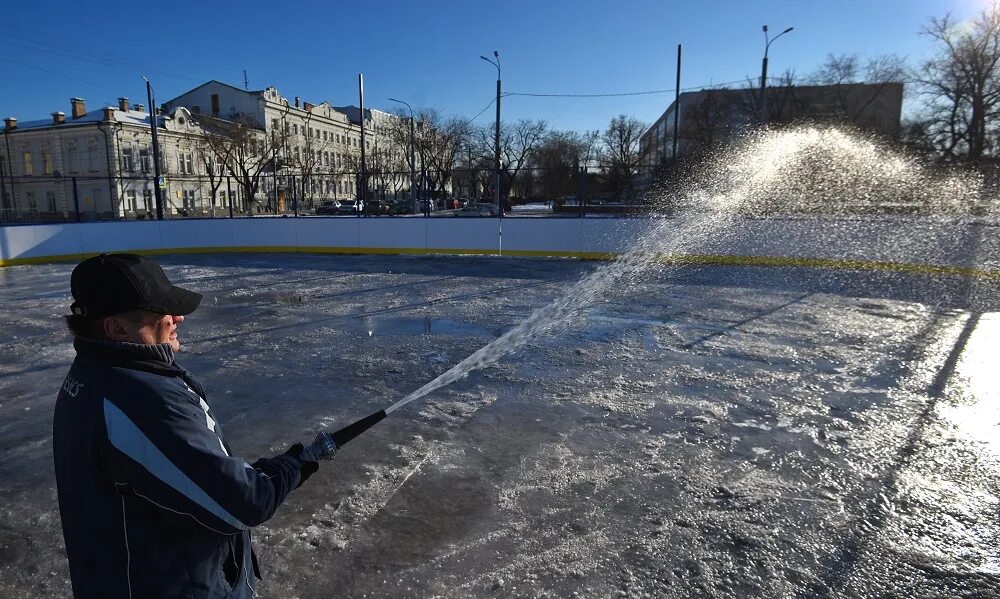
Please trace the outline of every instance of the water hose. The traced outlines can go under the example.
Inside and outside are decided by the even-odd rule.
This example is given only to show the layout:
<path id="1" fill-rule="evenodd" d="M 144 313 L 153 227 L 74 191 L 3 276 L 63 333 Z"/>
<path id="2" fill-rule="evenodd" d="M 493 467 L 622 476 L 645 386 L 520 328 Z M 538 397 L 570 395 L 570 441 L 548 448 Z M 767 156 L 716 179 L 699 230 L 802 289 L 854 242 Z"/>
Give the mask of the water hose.
<path id="1" fill-rule="evenodd" d="M 332 434 L 338 448 L 342 447 L 347 443 L 379 422 L 386 417 L 387 413 L 384 409 L 376 412 L 354 422 L 338 430 Z"/>

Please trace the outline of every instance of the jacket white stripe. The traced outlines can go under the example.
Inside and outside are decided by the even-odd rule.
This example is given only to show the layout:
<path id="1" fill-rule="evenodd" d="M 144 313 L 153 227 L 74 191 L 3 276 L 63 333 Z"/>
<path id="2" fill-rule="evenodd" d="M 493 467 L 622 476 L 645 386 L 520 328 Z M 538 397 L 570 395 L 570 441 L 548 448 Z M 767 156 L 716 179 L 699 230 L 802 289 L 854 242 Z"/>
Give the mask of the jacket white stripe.
<path id="1" fill-rule="evenodd" d="M 222 521 L 240 531 L 250 528 L 227 511 L 168 459 L 142 431 L 116 406 L 105 397 L 103 404 L 106 429 L 110 441 L 114 447 L 141 465 L 150 473 Z"/>

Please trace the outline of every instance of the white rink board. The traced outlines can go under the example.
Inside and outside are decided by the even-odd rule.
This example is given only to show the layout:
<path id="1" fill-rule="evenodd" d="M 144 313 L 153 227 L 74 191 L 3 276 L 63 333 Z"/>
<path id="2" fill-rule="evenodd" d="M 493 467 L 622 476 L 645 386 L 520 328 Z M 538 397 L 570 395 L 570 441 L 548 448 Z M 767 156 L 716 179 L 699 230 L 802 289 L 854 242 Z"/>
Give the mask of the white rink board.
<path id="1" fill-rule="evenodd" d="M 128 251 L 166 252 L 205 251 L 295 251 L 355 253 L 499 253 L 517 255 L 597 257 L 626 251 L 639 236 L 660 225 L 660 236 L 677 235 L 676 239 L 664 239 L 663 253 L 708 256 L 778 257 L 829 260 L 852 260 L 972 268 L 1000 269 L 1000 227 L 958 220 L 909 217 L 747 219 L 734 222 L 715 237 L 686 231 L 683 221 L 630 218 L 496 218 L 277 218 L 255 218 L 54 224 L 0 227 L 0 265 L 68 258 L 103 252 Z"/>

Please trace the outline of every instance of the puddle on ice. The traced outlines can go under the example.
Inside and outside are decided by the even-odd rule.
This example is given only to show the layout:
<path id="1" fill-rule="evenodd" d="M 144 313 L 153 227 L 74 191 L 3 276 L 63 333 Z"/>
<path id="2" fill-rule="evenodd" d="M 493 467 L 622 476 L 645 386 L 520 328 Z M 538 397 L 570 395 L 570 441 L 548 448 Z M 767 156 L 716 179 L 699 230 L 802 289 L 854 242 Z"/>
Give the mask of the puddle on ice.
<path id="1" fill-rule="evenodd" d="M 339 326 L 342 330 L 359 335 L 371 337 L 386 337 L 431 335 L 454 336 L 488 337 L 492 338 L 498 336 L 502 333 L 485 326 L 444 318 L 418 317 L 405 317 L 377 318 L 367 317 L 346 319 Z"/>

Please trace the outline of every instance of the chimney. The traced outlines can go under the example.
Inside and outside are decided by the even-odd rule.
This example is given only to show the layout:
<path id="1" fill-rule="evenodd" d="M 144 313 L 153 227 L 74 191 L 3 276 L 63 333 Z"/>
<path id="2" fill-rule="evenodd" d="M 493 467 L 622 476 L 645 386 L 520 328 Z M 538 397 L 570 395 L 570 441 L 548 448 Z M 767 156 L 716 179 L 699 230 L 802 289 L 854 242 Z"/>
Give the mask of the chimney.
<path id="1" fill-rule="evenodd" d="M 122 111 L 129 111 L 129 103 L 128 98 L 124 97 L 118 97 L 118 109 Z"/>
<path id="2" fill-rule="evenodd" d="M 86 115 L 86 111 L 85 100 L 79 97 L 71 98 L 71 114 L 73 119 L 77 119 L 82 117 Z"/>
<path id="3" fill-rule="evenodd" d="M 17 119 L 14 117 L 9 117 L 4 120 L 6 130 L 13 130 L 17 128 Z"/>
<path id="4" fill-rule="evenodd" d="M 115 108 L 110 106 L 102 109 L 103 111 L 103 121 L 115 121 Z"/>
<path id="5" fill-rule="evenodd" d="M 298 96 L 296 96 L 294 100 L 294 105 L 296 108 L 300 108 L 300 106 L 301 98 Z"/>
<path id="6" fill-rule="evenodd" d="M 61 112 L 53 112 L 52 115 L 54 125 L 62 125 L 65 121 L 65 113 Z"/>
<path id="7" fill-rule="evenodd" d="M 135 104 L 133 107 L 134 110 L 138 112 L 145 112 L 145 106 L 142 104 Z"/>

